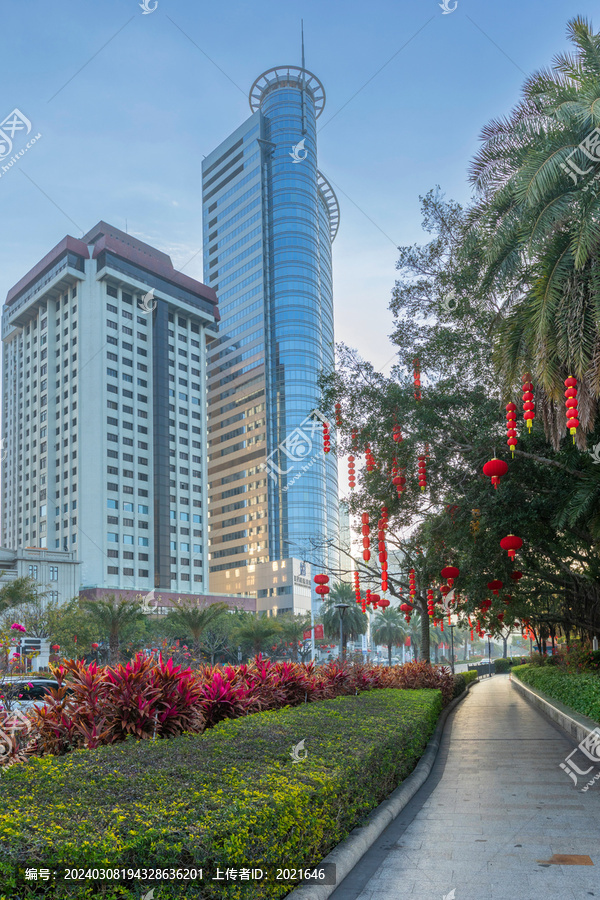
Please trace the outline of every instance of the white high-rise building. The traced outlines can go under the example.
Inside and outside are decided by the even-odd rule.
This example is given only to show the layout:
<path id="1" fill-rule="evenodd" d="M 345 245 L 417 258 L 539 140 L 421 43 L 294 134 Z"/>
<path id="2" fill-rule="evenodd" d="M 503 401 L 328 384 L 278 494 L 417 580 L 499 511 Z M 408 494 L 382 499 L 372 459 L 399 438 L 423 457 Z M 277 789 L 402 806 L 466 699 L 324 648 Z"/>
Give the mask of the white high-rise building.
<path id="1" fill-rule="evenodd" d="M 206 346 L 215 335 L 219 317 L 215 291 L 175 270 L 167 255 L 101 221 L 81 239 L 66 237 L 9 291 L 2 317 L 3 365 L 2 427 L 2 546 L 16 549 L 30 547 L 75 551 L 80 562 L 80 587 L 207 594 Z"/>

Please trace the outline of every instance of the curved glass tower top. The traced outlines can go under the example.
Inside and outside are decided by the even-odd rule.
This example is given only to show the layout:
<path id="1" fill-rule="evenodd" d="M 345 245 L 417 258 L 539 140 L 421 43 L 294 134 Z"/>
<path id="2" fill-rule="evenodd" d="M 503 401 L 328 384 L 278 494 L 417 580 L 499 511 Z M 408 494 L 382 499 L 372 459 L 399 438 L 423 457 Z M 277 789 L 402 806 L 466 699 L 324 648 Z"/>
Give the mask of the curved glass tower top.
<path id="1" fill-rule="evenodd" d="M 339 208 L 333 189 L 317 167 L 316 120 L 325 106 L 325 91 L 317 76 L 298 66 L 278 66 L 261 74 L 250 88 L 251 117 L 204 161 L 205 280 L 217 291 L 222 317 L 220 336 L 210 353 L 209 382 L 211 526 L 211 589 L 224 589 L 230 585 L 219 575 L 255 562 L 271 562 L 296 556 L 317 564 L 335 563 L 329 544 L 338 538 L 337 466 L 335 456 L 323 454 L 323 430 L 318 379 L 334 365 L 334 337 L 331 245 L 339 225 Z M 221 473 L 239 475 L 240 505 L 232 516 Z M 226 472 L 223 455 L 233 471 Z"/>

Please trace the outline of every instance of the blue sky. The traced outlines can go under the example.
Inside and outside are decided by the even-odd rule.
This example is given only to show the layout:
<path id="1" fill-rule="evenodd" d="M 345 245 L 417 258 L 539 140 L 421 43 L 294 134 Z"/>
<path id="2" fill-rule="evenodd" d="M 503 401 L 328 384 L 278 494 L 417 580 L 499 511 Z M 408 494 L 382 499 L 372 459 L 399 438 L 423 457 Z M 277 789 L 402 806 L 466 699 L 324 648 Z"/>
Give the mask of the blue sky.
<path id="1" fill-rule="evenodd" d="M 355 346 L 380 367 L 391 357 L 389 299 L 395 277 L 396 245 L 422 241 L 418 198 L 438 183 L 447 196 L 465 203 L 471 195 L 466 173 L 482 127 L 490 118 L 506 114 L 517 100 L 525 75 L 550 63 L 555 54 L 566 49 L 565 24 L 575 13 L 591 18 L 598 6 L 587 0 L 481 2 L 459 0 L 453 13 L 444 15 L 437 0 L 321 0 L 206 3 L 195 0 L 159 0 L 155 12 L 144 16 L 136 0 L 6 0 L 2 11 L 3 51 L 0 57 L 1 119 L 18 106 L 43 136 L 0 180 L 0 292 L 1 296 L 67 233 L 79 236 L 102 218 L 171 254 L 175 265 L 201 280 L 200 160 L 249 115 L 248 90 L 257 75 L 274 65 L 300 62 L 300 18 L 304 19 L 307 67 L 322 79 L 328 98 L 319 123 L 319 166 L 335 187 L 341 207 L 341 226 L 333 248 L 337 338 Z"/>

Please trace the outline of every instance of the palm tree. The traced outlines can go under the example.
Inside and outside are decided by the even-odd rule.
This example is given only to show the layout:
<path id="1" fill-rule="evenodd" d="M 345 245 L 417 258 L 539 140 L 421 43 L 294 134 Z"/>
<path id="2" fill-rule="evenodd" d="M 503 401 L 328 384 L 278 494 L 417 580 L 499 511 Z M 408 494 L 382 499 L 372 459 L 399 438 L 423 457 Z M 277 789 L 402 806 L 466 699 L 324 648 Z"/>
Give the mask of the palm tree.
<path id="1" fill-rule="evenodd" d="M 382 610 L 378 611 L 372 624 L 372 633 L 373 639 L 376 643 L 387 645 L 388 651 L 388 662 L 391 667 L 392 651 L 392 646 L 400 646 L 407 633 L 403 619 L 398 607 L 391 606 Z"/>
<path id="2" fill-rule="evenodd" d="M 298 661 L 298 645 L 303 642 L 303 635 L 304 631 L 310 628 L 310 616 L 306 614 L 298 615 L 283 614 L 278 620 L 281 627 L 281 637 L 284 642 L 291 644 L 293 661 Z"/>
<path id="3" fill-rule="evenodd" d="M 471 177 L 481 196 L 471 213 L 471 241 L 464 250 L 471 260 L 475 247 L 482 264 L 481 288 L 490 292 L 498 291 L 506 298 L 496 343 L 496 359 L 504 379 L 504 393 L 509 396 L 525 370 L 532 372 L 544 424 L 556 449 L 566 430 L 563 391 L 564 378 L 573 374 L 578 380 L 579 447 L 585 446 L 585 432 L 593 429 L 600 390 L 600 281 L 598 273 L 600 250 L 600 146 L 596 129 L 600 122 L 600 37 L 583 18 L 575 18 L 568 24 L 568 35 L 575 46 L 575 54 L 560 54 L 550 70 L 544 70 L 527 79 L 522 100 L 507 119 L 493 120 L 483 131 L 483 146 L 473 162 Z"/>
<path id="4" fill-rule="evenodd" d="M 177 606 L 170 610 L 166 620 L 167 624 L 173 627 L 184 630 L 186 634 L 192 634 L 194 652 L 197 658 L 200 656 L 201 650 L 200 641 L 204 632 L 228 611 L 228 604 L 221 602 L 212 604 L 207 607 L 200 607 L 191 600 L 180 601 Z"/>
<path id="5" fill-rule="evenodd" d="M 345 612 L 343 619 L 343 641 L 342 656 L 345 656 L 348 638 L 354 640 L 366 632 L 368 623 L 367 617 L 356 603 L 353 588 L 349 583 L 339 582 L 331 587 L 330 592 L 323 601 L 319 615 L 322 620 L 326 636 L 334 639 L 339 637 L 340 627 L 339 610 L 335 608 L 337 603 L 347 603 L 349 608 Z"/>
<path id="6" fill-rule="evenodd" d="M 120 637 L 124 629 L 128 626 L 144 620 L 144 615 L 140 608 L 139 602 L 126 599 L 121 596 L 116 600 L 114 593 L 105 599 L 91 600 L 84 600 L 81 605 L 88 611 L 100 629 L 109 637 L 109 664 L 115 664 L 119 662 L 119 653 Z"/>
<path id="7" fill-rule="evenodd" d="M 245 620 L 234 629 L 233 636 L 234 641 L 240 644 L 251 645 L 254 655 L 259 654 L 273 637 L 281 631 L 281 626 L 277 623 L 275 619 L 264 616 L 258 617 L 250 613 Z"/>

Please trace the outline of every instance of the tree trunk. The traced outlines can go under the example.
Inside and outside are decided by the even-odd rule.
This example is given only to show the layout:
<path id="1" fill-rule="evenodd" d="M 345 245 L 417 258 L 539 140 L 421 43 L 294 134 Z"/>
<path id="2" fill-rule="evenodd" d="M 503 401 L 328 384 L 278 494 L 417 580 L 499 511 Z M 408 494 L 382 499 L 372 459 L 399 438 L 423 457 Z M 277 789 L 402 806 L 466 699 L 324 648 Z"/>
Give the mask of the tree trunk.
<path id="1" fill-rule="evenodd" d="M 507 659 L 507 645 L 508 637 L 503 635 L 502 634 L 503 646 L 503 658 Z"/>
<path id="2" fill-rule="evenodd" d="M 390 641 L 388 644 L 388 663 L 391 668 L 392 648 L 392 644 Z"/>
<path id="3" fill-rule="evenodd" d="M 114 665 L 118 664 L 119 660 L 119 635 L 118 631 L 111 631 L 109 638 L 109 654 L 110 664 Z"/>

